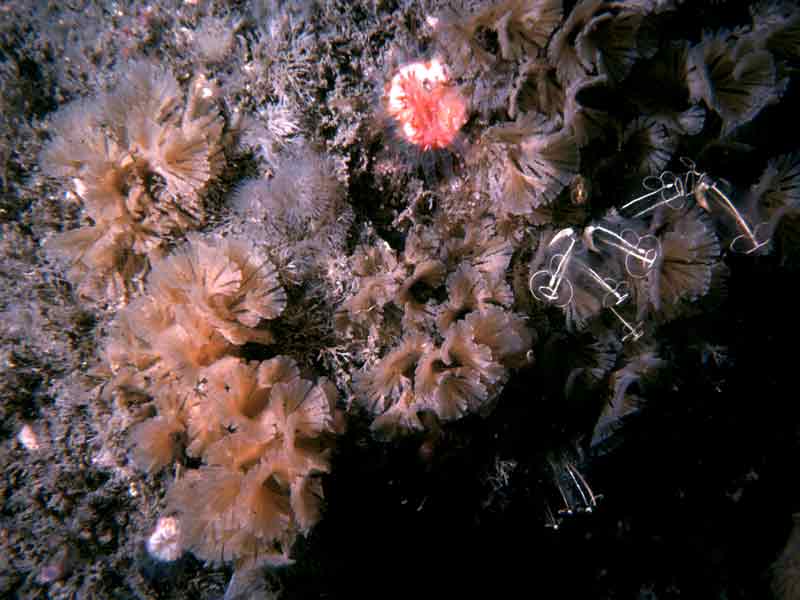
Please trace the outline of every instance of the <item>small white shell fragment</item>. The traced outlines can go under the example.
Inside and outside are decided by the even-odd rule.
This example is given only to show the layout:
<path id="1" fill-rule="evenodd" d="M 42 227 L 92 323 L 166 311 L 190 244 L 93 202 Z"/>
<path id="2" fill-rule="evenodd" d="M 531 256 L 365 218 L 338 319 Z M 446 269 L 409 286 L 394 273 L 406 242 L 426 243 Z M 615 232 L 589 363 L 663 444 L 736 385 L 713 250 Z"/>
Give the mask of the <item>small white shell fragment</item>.
<path id="1" fill-rule="evenodd" d="M 20 430 L 17 436 L 18 440 L 23 447 L 29 451 L 37 451 L 41 447 L 35 432 L 29 425 L 25 424 Z"/>
<path id="2" fill-rule="evenodd" d="M 173 517 L 161 517 L 158 521 L 155 529 L 146 542 L 146 547 L 150 555 L 161 561 L 170 562 L 176 560 L 181 556 L 182 552 L 179 541 L 180 535 L 180 524 L 177 518 Z"/>

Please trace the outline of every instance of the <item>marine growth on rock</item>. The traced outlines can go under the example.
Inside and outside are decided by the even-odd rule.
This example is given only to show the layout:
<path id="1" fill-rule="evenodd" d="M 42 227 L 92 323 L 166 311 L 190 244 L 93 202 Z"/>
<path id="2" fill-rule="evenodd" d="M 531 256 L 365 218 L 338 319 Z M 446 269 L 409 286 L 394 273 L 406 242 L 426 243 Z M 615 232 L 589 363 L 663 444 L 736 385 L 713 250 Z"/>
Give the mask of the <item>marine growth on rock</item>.
<path id="1" fill-rule="evenodd" d="M 207 567 L 234 566 L 229 597 L 258 597 L 267 571 L 292 598 L 295 573 L 331 578 L 325 563 L 347 507 L 367 507 L 373 497 L 412 503 L 433 538 L 456 494 L 466 491 L 457 515 L 471 514 L 476 528 L 521 511 L 542 526 L 559 530 L 573 514 L 603 511 L 602 491 L 590 479 L 594 465 L 609 458 L 650 409 L 665 411 L 665 395 L 684 386 L 681 370 L 724 364 L 724 335 L 693 333 L 698 321 L 728 308 L 743 287 L 736 273 L 796 264 L 800 213 L 800 147 L 762 134 L 796 97 L 800 30 L 792 2 L 761 2 L 730 18 L 698 24 L 690 19 L 716 3 L 663 0 L 460 0 L 428 3 L 260 2 L 248 7 L 186 2 L 174 16 L 153 7 L 136 22 L 162 19 L 161 37 L 118 51 L 118 60 L 42 120 L 39 185 L 58 191 L 39 201 L 73 217 L 47 232 L 42 250 L 69 284 L 74 300 L 94 312 L 94 363 L 81 388 L 96 410 L 96 448 L 121 480 L 149 486 L 149 536 L 136 532 L 148 560 L 170 565 L 189 552 Z M 796 547 L 776 563 L 775 591 L 788 600 L 796 588 Z M 375 505 L 369 517 L 395 514 L 396 507 Z M 441 542 L 421 551 L 426 565 Z M 358 554 L 368 572 L 378 559 Z M 398 543 L 397 554 L 425 541 Z M 401 535 L 391 523 L 369 526 Z"/>

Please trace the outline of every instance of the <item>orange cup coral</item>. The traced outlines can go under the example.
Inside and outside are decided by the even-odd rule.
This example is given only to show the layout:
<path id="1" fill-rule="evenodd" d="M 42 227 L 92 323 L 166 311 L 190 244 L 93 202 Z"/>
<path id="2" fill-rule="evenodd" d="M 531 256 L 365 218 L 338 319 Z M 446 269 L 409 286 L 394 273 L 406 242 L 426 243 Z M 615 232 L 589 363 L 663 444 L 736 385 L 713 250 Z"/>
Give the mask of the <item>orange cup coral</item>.
<path id="1" fill-rule="evenodd" d="M 411 63 L 401 67 L 386 85 L 384 91 L 385 109 L 398 126 L 401 137 L 414 146 L 424 151 L 447 148 L 454 142 L 461 128 L 467 120 L 467 105 L 465 100 L 451 81 L 445 65 L 435 58 L 429 61 Z"/>

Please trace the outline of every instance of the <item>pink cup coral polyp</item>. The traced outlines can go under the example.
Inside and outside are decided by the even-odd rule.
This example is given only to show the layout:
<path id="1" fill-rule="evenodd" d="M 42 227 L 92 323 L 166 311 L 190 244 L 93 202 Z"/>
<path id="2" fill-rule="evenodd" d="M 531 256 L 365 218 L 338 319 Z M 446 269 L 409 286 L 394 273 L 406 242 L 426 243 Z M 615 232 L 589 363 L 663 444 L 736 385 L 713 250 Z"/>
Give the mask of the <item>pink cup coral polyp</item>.
<path id="1" fill-rule="evenodd" d="M 384 100 L 387 113 L 396 123 L 401 138 L 423 151 L 448 148 L 454 142 L 461 128 L 467 120 L 467 103 L 452 82 L 445 66 L 442 62 L 435 58 L 429 61 L 410 63 L 400 67 L 384 88 Z"/>

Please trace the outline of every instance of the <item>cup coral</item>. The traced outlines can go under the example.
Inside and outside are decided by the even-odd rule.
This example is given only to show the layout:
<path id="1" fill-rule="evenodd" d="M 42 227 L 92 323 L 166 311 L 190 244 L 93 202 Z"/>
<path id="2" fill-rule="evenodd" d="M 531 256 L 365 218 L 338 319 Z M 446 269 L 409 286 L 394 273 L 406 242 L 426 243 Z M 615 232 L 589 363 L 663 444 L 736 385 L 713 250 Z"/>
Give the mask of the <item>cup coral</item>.
<path id="1" fill-rule="evenodd" d="M 390 118 L 394 120 L 401 138 L 422 151 L 445 149 L 452 145 L 461 128 L 467 120 L 467 108 L 466 101 L 452 82 L 446 66 L 436 57 L 428 61 L 410 63 L 399 68 L 386 85 L 384 91 L 385 110 Z"/>

